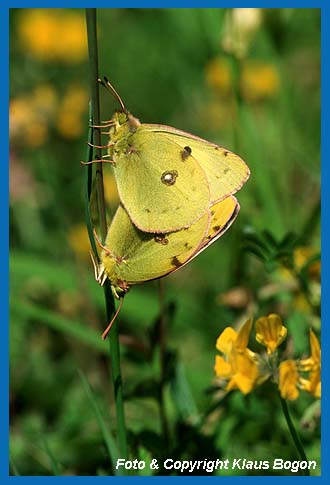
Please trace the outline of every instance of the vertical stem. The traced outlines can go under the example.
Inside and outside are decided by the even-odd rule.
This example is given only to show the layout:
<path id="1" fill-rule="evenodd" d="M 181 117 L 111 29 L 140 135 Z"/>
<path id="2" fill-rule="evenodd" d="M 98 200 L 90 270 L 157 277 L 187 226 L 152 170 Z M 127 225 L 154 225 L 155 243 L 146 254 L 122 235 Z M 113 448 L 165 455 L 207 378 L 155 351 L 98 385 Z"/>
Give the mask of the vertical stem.
<path id="1" fill-rule="evenodd" d="M 98 66 L 98 50 L 97 43 L 96 20 L 96 8 L 88 8 L 86 12 L 87 34 L 90 65 L 90 84 L 92 104 L 93 124 L 99 126 L 100 122 L 100 104 L 99 99 Z M 96 179 L 97 195 L 98 209 L 100 220 L 100 228 L 102 239 L 103 241 L 106 236 L 107 227 L 105 206 L 103 178 L 103 168 L 102 163 L 97 163 L 96 171 L 95 175 Z M 101 144 L 100 128 L 93 128 L 93 138 L 95 141 L 95 145 L 100 146 Z M 101 160 L 101 149 L 96 147 L 96 158 Z"/>
<path id="2" fill-rule="evenodd" d="M 290 415 L 288 406 L 286 400 L 280 397 L 281 404 L 283 413 L 285 418 L 292 438 L 296 447 L 301 460 L 306 461 L 308 461 L 303 447 L 301 441 L 295 428 Z M 309 476 L 310 474 L 308 469 L 304 470 L 303 471 L 304 475 Z"/>
<path id="3" fill-rule="evenodd" d="M 124 408 L 123 389 L 120 362 L 120 355 L 119 336 L 118 323 L 116 322 L 112 327 L 109 335 L 112 372 L 112 377 L 114 389 L 115 403 L 116 411 L 118 448 L 122 458 L 128 458 L 128 452 Z M 113 314 L 113 296 L 111 290 L 110 285 L 106 284 L 104 288 L 108 320 L 109 322 Z"/>
<path id="4" fill-rule="evenodd" d="M 120 354 L 118 326 L 114 325 L 109 335 L 110 345 L 110 352 L 116 411 L 117 433 L 118 447 L 121 458 L 127 458 L 128 454 L 124 410 L 123 392 L 120 363 Z M 93 121 L 94 125 L 100 126 L 99 88 L 97 36 L 96 27 L 96 8 L 88 8 L 86 11 L 86 16 L 89 56 L 90 60 L 91 84 L 91 93 L 93 117 Z M 104 193 L 102 163 L 98 163 L 96 170 L 96 185 L 99 217 L 100 219 L 100 229 L 103 242 L 107 232 L 106 214 Z M 115 311 L 115 306 L 110 284 L 108 279 L 104 286 L 107 321 L 110 321 Z M 101 138 L 99 128 L 94 128 L 95 132 L 95 144 L 101 146 Z M 101 158 L 100 149 L 96 148 L 96 158 Z"/>

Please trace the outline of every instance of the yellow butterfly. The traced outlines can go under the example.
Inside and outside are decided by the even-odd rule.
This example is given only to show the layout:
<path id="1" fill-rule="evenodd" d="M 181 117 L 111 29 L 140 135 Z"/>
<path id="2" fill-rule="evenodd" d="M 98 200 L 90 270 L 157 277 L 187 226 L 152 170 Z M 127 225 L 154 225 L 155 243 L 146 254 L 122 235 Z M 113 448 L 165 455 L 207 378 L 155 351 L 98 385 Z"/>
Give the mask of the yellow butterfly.
<path id="1" fill-rule="evenodd" d="M 168 126 L 147 124 L 143 124 L 127 111 L 120 97 L 107 80 L 107 86 L 120 102 L 123 112 L 115 113 L 109 124 L 109 155 L 111 159 L 121 202 L 136 227 L 145 232 L 156 233 L 167 233 L 187 228 L 206 215 L 210 206 L 237 192 L 248 179 L 250 172 L 248 167 L 239 156 L 224 148 L 192 135 Z"/>
<path id="2" fill-rule="evenodd" d="M 197 222 L 188 227 L 179 231 L 164 234 L 143 232 L 133 225 L 126 211 L 123 206 L 119 206 L 109 229 L 104 245 L 99 242 L 102 249 L 100 257 L 100 265 L 96 268 L 96 279 L 102 286 L 108 277 L 111 282 L 113 293 L 118 299 L 126 294 L 130 287 L 135 284 L 145 282 L 165 276 L 181 268 L 199 254 L 222 235 L 234 221 L 239 211 L 239 205 L 235 197 L 231 196 L 213 205 Z"/>

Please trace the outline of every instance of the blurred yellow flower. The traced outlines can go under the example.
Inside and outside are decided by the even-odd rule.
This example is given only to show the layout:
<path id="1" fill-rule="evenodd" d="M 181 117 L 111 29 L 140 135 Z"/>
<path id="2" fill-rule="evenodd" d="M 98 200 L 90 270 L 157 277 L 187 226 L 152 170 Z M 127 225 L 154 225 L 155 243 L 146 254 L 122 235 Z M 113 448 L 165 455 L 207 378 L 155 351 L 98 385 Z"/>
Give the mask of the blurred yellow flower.
<path id="1" fill-rule="evenodd" d="M 31 93 L 18 96 L 10 101 L 10 135 L 11 139 L 15 139 L 19 142 L 27 145 L 33 148 L 41 145 L 46 142 L 48 135 L 48 129 L 49 121 L 53 116 L 56 108 L 57 96 L 53 87 L 47 84 L 42 84 L 34 89 Z"/>
<path id="2" fill-rule="evenodd" d="M 52 86 L 47 84 L 41 84 L 29 93 L 18 96 L 12 99 L 10 103 L 10 137 L 19 143 L 27 145 L 33 148 L 40 146 L 46 142 L 48 138 L 49 129 L 55 122 L 58 131 L 63 137 L 71 139 L 79 136 L 86 130 L 87 124 L 87 115 L 84 117 L 85 112 L 87 112 L 89 97 L 87 90 L 83 87 L 79 85 L 75 85 L 69 86 L 60 103 L 58 94 Z"/>
<path id="3" fill-rule="evenodd" d="M 232 90 L 232 75 L 230 65 L 227 59 L 223 57 L 218 57 L 209 61 L 206 67 L 206 78 L 207 84 L 211 87 L 218 93 L 225 96 L 230 94 Z"/>
<path id="4" fill-rule="evenodd" d="M 287 333 L 287 329 L 282 324 L 281 318 L 276 314 L 271 314 L 266 317 L 259 318 L 256 322 L 256 340 L 261 344 L 266 346 L 268 355 L 269 354 L 273 353 L 286 337 Z"/>
<path id="5" fill-rule="evenodd" d="M 294 265 L 297 271 L 301 270 L 304 266 L 311 258 L 317 254 L 317 251 L 313 247 L 307 246 L 300 246 L 294 249 Z M 308 265 L 308 273 L 313 279 L 320 280 L 321 266 L 320 259 Z"/>
<path id="6" fill-rule="evenodd" d="M 249 60 L 244 63 L 240 78 L 240 87 L 242 96 L 248 101 L 258 101 L 275 96 L 279 92 L 280 81 L 279 74 L 275 66 L 272 64 L 257 60 Z"/>
<path id="7" fill-rule="evenodd" d="M 316 397 L 319 398 L 321 397 L 321 382 L 320 378 L 321 368 L 321 351 L 319 342 L 316 336 L 312 330 L 310 330 L 310 341 L 311 355 L 309 358 L 300 360 L 299 364 L 302 371 L 309 371 L 309 379 L 300 378 L 300 384 L 303 390 L 309 392 Z"/>
<path id="8" fill-rule="evenodd" d="M 44 61 L 80 62 L 86 58 L 87 51 L 85 25 L 85 21 L 83 16 L 80 12 L 68 11 L 68 9 L 26 9 L 22 10 L 18 24 L 18 36 L 23 50 L 37 58 Z"/>
<path id="9" fill-rule="evenodd" d="M 89 259 L 90 244 L 88 235 L 86 225 L 82 223 L 73 226 L 70 231 L 68 235 L 69 244 L 78 258 L 85 259 Z"/>
<path id="10" fill-rule="evenodd" d="M 38 110 L 46 115 L 52 115 L 55 111 L 57 106 L 58 98 L 57 92 L 56 92 L 54 87 L 48 84 L 41 84 L 36 86 L 32 93 L 32 97 L 34 108 Z"/>
<path id="11" fill-rule="evenodd" d="M 71 85 L 68 89 L 58 109 L 56 124 L 58 130 L 61 135 L 66 138 L 72 139 L 80 136 L 86 128 L 87 124 L 87 119 L 84 120 L 82 115 L 87 109 L 89 98 L 87 90 L 83 86 Z"/>
<path id="12" fill-rule="evenodd" d="M 254 353 L 247 348 L 249 336 L 252 324 L 252 320 L 249 318 L 237 333 L 232 327 L 227 327 L 220 335 L 217 340 L 216 347 L 224 356 L 216 355 L 215 365 L 214 369 L 217 376 L 229 381 L 226 388 L 227 392 L 234 389 L 239 389 L 242 393 L 247 394 L 253 389 L 257 382 L 259 375 L 257 361 Z"/>
<path id="13" fill-rule="evenodd" d="M 321 285 L 320 281 L 321 275 L 321 269 L 320 258 L 316 259 L 316 258 L 319 253 L 316 249 L 310 246 L 299 246 L 294 249 L 293 254 L 293 268 L 285 266 L 282 266 L 279 271 L 280 279 L 285 282 L 285 284 L 289 283 L 294 297 L 293 303 L 295 308 L 305 314 L 310 314 L 312 306 L 317 306 L 320 304 L 321 294 Z M 308 294 L 301 289 L 301 284 L 297 275 L 306 265 L 305 275 L 307 276 L 307 288 Z M 314 256 L 316 260 L 310 263 L 309 262 Z"/>
<path id="14" fill-rule="evenodd" d="M 293 400 L 297 399 L 299 395 L 298 385 L 299 377 L 295 360 L 287 360 L 281 362 L 279 366 L 279 388 L 281 396 L 284 399 Z"/>
<path id="15" fill-rule="evenodd" d="M 224 26 L 224 31 L 222 43 L 224 50 L 240 58 L 244 57 L 247 53 L 250 45 L 262 21 L 262 9 L 258 8 L 235 8 L 227 11 Z"/>

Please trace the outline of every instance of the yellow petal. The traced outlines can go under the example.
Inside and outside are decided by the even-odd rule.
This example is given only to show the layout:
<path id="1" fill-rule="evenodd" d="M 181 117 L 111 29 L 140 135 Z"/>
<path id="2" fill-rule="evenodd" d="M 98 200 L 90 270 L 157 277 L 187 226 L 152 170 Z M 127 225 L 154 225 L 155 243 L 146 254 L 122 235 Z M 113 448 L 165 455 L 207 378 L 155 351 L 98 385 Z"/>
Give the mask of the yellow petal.
<path id="1" fill-rule="evenodd" d="M 269 354 L 274 352 L 278 346 L 282 343 L 285 338 L 287 334 L 287 329 L 282 324 L 281 318 L 276 314 L 271 314 L 266 317 L 262 317 L 257 320 L 256 325 L 256 340 L 263 345 L 267 346 L 267 351 Z"/>
<path id="2" fill-rule="evenodd" d="M 229 354 L 233 346 L 233 343 L 236 341 L 237 335 L 236 331 L 231 327 L 226 327 L 220 335 L 217 340 L 216 344 L 216 348 L 221 352 L 227 355 Z"/>
<path id="3" fill-rule="evenodd" d="M 321 363 L 321 354 L 320 345 L 318 340 L 316 336 L 312 330 L 310 330 L 310 342 L 311 354 L 308 358 L 300 360 L 299 364 L 302 371 L 310 371 L 314 370 L 315 371 L 320 369 Z"/>
<path id="4" fill-rule="evenodd" d="M 244 351 L 246 348 L 248 344 L 252 323 L 252 319 L 250 318 L 245 322 L 239 330 L 237 336 L 237 338 L 235 344 L 235 348 L 239 351 Z"/>
<path id="5" fill-rule="evenodd" d="M 245 394 L 249 393 L 254 387 L 257 381 L 259 373 L 257 365 L 253 358 L 251 358 L 250 353 L 246 352 L 236 352 L 231 354 L 231 360 L 232 374 L 232 379 L 228 386 L 232 388 L 236 387 Z M 233 387 L 234 383 L 236 385 Z"/>
<path id="6" fill-rule="evenodd" d="M 321 354 L 320 345 L 318 340 L 313 330 L 310 330 L 310 339 L 311 355 L 315 363 L 320 363 Z"/>
<path id="7" fill-rule="evenodd" d="M 299 376 L 298 377 L 297 367 L 295 361 L 291 360 L 287 360 L 280 363 L 279 370 L 279 387 L 282 399 L 294 400 L 297 399 L 299 395 L 299 391 L 297 387 Z"/>
<path id="8" fill-rule="evenodd" d="M 215 359 L 215 363 L 214 370 L 217 377 L 228 378 L 230 377 L 231 373 L 231 368 L 230 364 L 223 359 L 223 357 L 217 355 Z"/>
<path id="9" fill-rule="evenodd" d="M 317 371 L 314 371 L 310 372 L 309 379 L 300 378 L 300 387 L 304 390 L 308 392 L 317 398 L 321 398 L 321 388 L 320 373 L 317 369 Z"/>

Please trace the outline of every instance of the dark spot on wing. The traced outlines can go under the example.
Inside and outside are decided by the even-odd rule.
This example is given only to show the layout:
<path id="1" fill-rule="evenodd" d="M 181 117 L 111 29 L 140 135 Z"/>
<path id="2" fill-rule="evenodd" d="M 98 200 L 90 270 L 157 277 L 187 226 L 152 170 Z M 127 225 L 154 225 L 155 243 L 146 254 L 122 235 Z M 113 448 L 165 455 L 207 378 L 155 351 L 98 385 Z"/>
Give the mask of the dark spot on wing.
<path id="1" fill-rule="evenodd" d="M 182 264 L 176 256 L 174 256 L 171 261 L 171 263 L 174 267 L 179 268 Z"/>
<path id="2" fill-rule="evenodd" d="M 169 241 L 168 240 L 165 236 L 164 234 L 159 234 L 154 237 L 155 242 L 159 243 L 163 245 L 167 245 Z"/>
<path id="3" fill-rule="evenodd" d="M 193 248 L 187 241 L 184 245 L 186 249 L 191 250 Z"/>
<path id="4" fill-rule="evenodd" d="M 144 208 L 144 212 L 149 213 L 151 212 L 150 209 L 146 208 Z"/>
<path id="5" fill-rule="evenodd" d="M 229 153 L 230 152 L 225 150 L 224 152 L 224 156 L 227 156 Z"/>
<path id="6" fill-rule="evenodd" d="M 168 171 L 164 172 L 161 176 L 161 180 L 164 184 L 169 186 L 174 185 L 178 176 L 178 172 L 175 170 L 171 170 L 173 171 Z"/>
<path id="7" fill-rule="evenodd" d="M 189 146 L 185 146 L 187 147 L 184 147 L 181 153 L 182 159 L 184 161 L 191 155 L 192 151 L 192 150 Z"/>
<path id="8" fill-rule="evenodd" d="M 210 211 L 211 216 L 213 216 L 215 213 L 215 211 L 213 210 Z"/>
<path id="9" fill-rule="evenodd" d="M 212 229 L 216 232 L 219 230 L 220 230 L 221 226 L 217 225 L 215 227 L 214 225 Z"/>
<path id="10" fill-rule="evenodd" d="M 225 168 L 223 171 L 224 174 L 226 174 L 231 170 L 229 168 Z"/>

